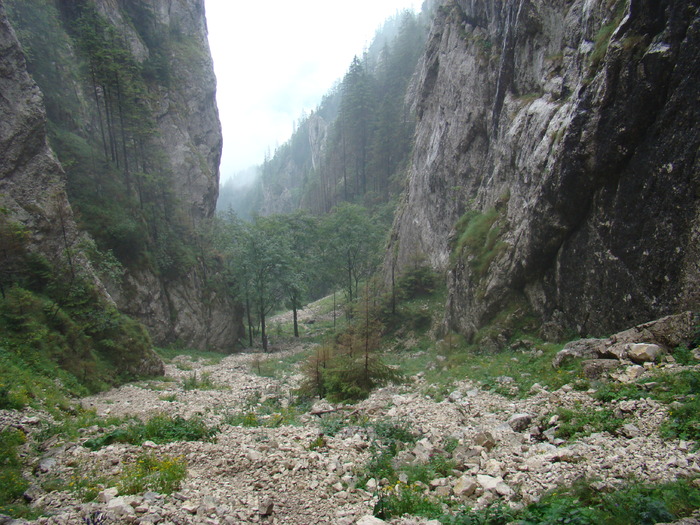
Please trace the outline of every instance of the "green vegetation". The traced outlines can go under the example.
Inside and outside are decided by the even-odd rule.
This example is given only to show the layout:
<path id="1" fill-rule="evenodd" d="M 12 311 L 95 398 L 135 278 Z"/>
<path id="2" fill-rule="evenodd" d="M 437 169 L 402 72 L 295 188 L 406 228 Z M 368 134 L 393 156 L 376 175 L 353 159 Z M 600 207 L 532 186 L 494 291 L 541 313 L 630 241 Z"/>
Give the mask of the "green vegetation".
<path id="1" fill-rule="evenodd" d="M 375 516 L 381 519 L 389 519 L 395 517 L 399 517 L 405 514 L 424 517 L 430 519 L 440 518 L 443 514 L 443 506 L 440 502 L 424 493 L 424 485 L 408 484 L 397 482 L 384 490 L 373 510 Z"/>
<path id="2" fill-rule="evenodd" d="M 187 419 L 181 417 L 164 414 L 159 414 L 152 417 L 146 422 L 137 421 L 121 425 L 115 429 L 103 435 L 88 440 L 82 445 L 93 450 L 98 450 L 113 443 L 127 443 L 139 445 L 147 441 L 152 441 L 156 443 L 166 443 L 178 441 L 211 441 L 219 429 L 209 427 L 197 416 Z"/>
<path id="3" fill-rule="evenodd" d="M 469 265 L 477 277 L 482 278 L 486 275 L 491 264 L 505 249 L 506 244 L 500 240 L 503 217 L 502 211 L 497 208 L 492 208 L 483 213 L 472 210 L 467 211 L 458 221 L 454 227 L 457 233 L 452 253 L 452 259 L 453 265 L 459 259 L 466 257 Z"/>
<path id="4" fill-rule="evenodd" d="M 14 505 L 14 503 L 24 492 L 28 487 L 29 483 L 22 477 L 22 466 L 19 455 L 19 448 L 25 443 L 25 436 L 21 431 L 13 429 L 3 429 L 0 433 L 0 514 L 15 513 L 24 513 L 25 509 L 23 507 Z"/>
<path id="5" fill-rule="evenodd" d="M 664 436 L 671 438 L 700 441 L 700 371 L 695 368 L 673 373 L 663 372 L 658 372 L 639 382 L 629 384 L 615 383 L 607 383 L 599 386 L 594 396 L 598 401 L 607 402 L 626 399 L 638 399 L 650 397 L 669 405 L 669 417 L 661 429 Z M 676 349 L 673 355 L 685 355 L 687 351 L 683 349 Z"/>
<path id="6" fill-rule="evenodd" d="M 187 466 L 185 460 L 180 457 L 167 457 L 161 458 L 152 454 L 142 454 L 131 464 L 126 466 L 118 482 L 118 489 L 121 494 L 135 494 L 147 491 L 169 494 L 180 489 L 181 481 L 187 476 Z"/>
<path id="7" fill-rule="evenodd" d="M 309 411 L 310 406 L 307 402 L 298 399 L 283 405 L 278 398 L 269 398 L 260 403 L 257 399 L 249 399 L 242 411 L 226 414 L 223 420 L 223 424 L 228 424 L 233 426 L 277 428 L 277 427 L 291 425 L 299 425 L 299 417 Z"/>
<path id="8" fill-rule="evenodd" d="M 290 140 L 281 146 L 261 165 L 259 178 L 237 210 L 242 217 L 250 217 L 259 209 L 263 196 L 263 185 L 267 195 L 285 193 L 294 209 L 307 209 L 316 214 L 325 214 L 343 202 L 359 204 L 372 208 L 389 203 L 400 192 L 415 130 L 415 117 L 405 103 L 407 88 L 421 54 L 427 34 L 429 12 L 419 15 L 406 11 L 388 20 L 366 52 L 352 60 L 341 82 L 325 96 L 320 105 L 310 114 L 302 115 Z M 327 139 L 322 154 L 317 156 L 309 137 L 314 135 L 320 118 L 328 124 Z M 229 204 L 236 196 L 225 186 L 222 192 Z"/>
<path id="9" fill-rule="evenodd" d="M 195 371 L 183 380 L 182 384 L 184 391 L 195 390 L 218 390 L 222 388 L 214 383 L 211 379 L 211 374 L 207 372 L 203 372 L 198 376 L 196 371 Z"/>
<path id="10" fill-rule="evenodd" d="M 120 313 L 103 297 L 89 278 L 79 273 L 80 260 L 66 239 L 63 254 L 52 261 L 27 249 L 28 234 L 22 226 L 9 220 L 5 213 L 0 213 L 0 239 L 4 247 L 0 256 L 0 394 L 0 408 L 18 408 L 28 405 L 45 405 L 50 410 L 67 406 L 67 398 L 101 390 L 108 386 L 135 379 L 143 362 L 153 359 L 150 338 L 142 326 Z"/>
<path id="11" fill-rule="evenodd" d="M 374 510 L 375 516 L 386 519 L 407 514 L 438 520 L 444 525 L 504 525 L 515 523 L 522 525 L 552 525 L 562 523 L 578 525 L 650 525 L 661 522 L 670 522 L 688 516 L 700 506 L 700 489 L 690 480 L 680 480 L 664 484 L 650 485 L 634 482 L 623 485 L 610 494 L 595 489 L 592 483 L 582 480 L 569 487 L 561 487 L 545 495 L 539 502 L 530 504 L 519 510 L 496 504 L 477 511 L 466 507 L 451 507 L 453 503 L 426 495 L 422 484 L 393 483 L 384 488 Z"/>
<path id="12" fill-rule="evenodd" d="M 591 71 L 596 71 L 605 56 L 614 30 L 618 27 L 624 16 L 627 4 L 626 0 L 616 0 L 613 9 L 613 17 L 608 23 L 603 25 L 597 32 L 594 43 L 594 48 L 590 56 L 590 65 Z"/>
<path id="13" fill-rule="evenodd" d="M 555 435 L 558 437 L 571 440 L 598 432 L 607 432 L 615 435 L 625 422 L 624 418 L 616 417 L 613 410 L 606 408 L 594 409 L 590 407 L 579 406 L 572 409 L 564 408 L 557 409 L 556 414 L 559 418 L 558 427 Z"/>

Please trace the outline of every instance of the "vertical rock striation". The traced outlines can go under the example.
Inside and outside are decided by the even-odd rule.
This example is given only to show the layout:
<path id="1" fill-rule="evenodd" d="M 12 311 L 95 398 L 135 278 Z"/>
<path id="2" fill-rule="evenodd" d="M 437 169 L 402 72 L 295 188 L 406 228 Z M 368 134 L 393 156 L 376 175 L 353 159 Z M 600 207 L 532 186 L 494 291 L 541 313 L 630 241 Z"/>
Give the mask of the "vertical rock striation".
<path id="1" fill-rule="evenodd" d="M 602 334 L 700 304 L 699 280 L 700 170 L 697 152 L 700 147 L 700 18 L 698 2 L 635 0 L 614 2 L 566 0 L 509 0 L 498 2 L 456 0 L 445 2 L 439 10 L 415 82 L 413 99 L 419 120 L 409 180 L 395 224 L 390 252 L 399 268 L 418 254 L 448 274 L 447 325 L 470 337 L 504 313 L 537 314 L 550 337 L 570 329 L 586 334 Z"/>

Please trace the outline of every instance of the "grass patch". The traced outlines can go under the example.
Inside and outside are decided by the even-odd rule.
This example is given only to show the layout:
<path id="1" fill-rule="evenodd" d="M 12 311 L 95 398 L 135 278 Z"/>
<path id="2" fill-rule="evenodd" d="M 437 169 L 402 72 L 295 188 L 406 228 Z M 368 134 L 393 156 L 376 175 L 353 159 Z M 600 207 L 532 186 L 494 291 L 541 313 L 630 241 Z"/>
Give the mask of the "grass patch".
<path id="1" fill-rule="evenodd" d="M 556 413 L 559 418 L 558 428 L 555 435 L 560 438 L 570 440 L 589 435 L 593 433 L 602 432 L 606 432 L 615 435 L 625 422 L 624 418 L 615 417 L 613 410 L 605 408 L 597 409 L 579 406 L 573 409 L 563 408 L 559 408 Z"/>
<path id="2" fill-rule="evenodd" d="M 151 454 L 141 454 L 135 462 L 125 467 L 118 483 L 119 494 L 136 494 L 148 491 L 169 494 L 180 489 L 181 483 L 187 474 L 187 466 L 184 458 L 167 456 L 162 458 Z"/>
<path id="3" fill-rule="evenodd" d="M 429 350 L 407 360 L 401 356 L 396 356 L 387 362 L 399 364 L 402 374 L 410 376 L 423 371 L 426 386 L 424 393 L 440 401 L 452 391 L 454 383 L 458 381 L 469 380 L 480 383 L 483 388 L 507 397 L 527 398 L 535 382 L 550 390 L 556 390 L 566 384 L 571 384 L 583 380 L 580 362 L 571 362 L 567 366 L 557 369 L 552 368 L 551 363 L 553 358 L 563 345 L 543 342 L 535 339 L 528 340 L 529 349 L 523 350 L 508 350 L 492 353 L 483 352 L 478 346 L 468 344 L 459 336 L 452 334 Z"/>
<path id="4" fill-rule="evenodd" d="M 180 441 L 211 441 L 219 429 L 208 427 L 198 416 L 187 419 L 177 416 L 171 416 L 164 413 L 154 416 L 144 423 L 140 421 L 133 422 L 128 425 L 121 426 L 103 435 L 88 440 L 82 445 L 93 450 L 98 450 L 113 443 L 129 443 L 138 446 L 146 441 L 152 441 L 159 444 Z"/>
<path id="5" fill-rule="evenodd" d="M 656 485 L 647 485 L 636 483 L 627 484 L 611 494 L 605 494 L 595 489 L 587 482 L 581 481 L 568 488 L 561 488 L 546 495 L 537 503 L 528 506 L 515 517 L 521 525 L 532 525 L 546 523 L 568 523 L 584 525 L 649 525 L 660 522 L 669 522 L 690 515 L 693 510 L 700 507 L 700 489 L 688 480 L 679 480 L 671 483 Z"/>
<path id="6" fill-rule="evenodd" d="M 591 70 L 597 70 L 605 56 L 613 33 L 623 19 L 625 12 L 627 2 L 624 0 L 618 0 L 614 8 L 614 14 L 612 20 L 608 23 L 601 26 L 596 35 L 594 42 L 594 48 L 590 56 Z"/>
<path id="7" fill-rule="evenodd" d="M 127 419 L 116 417 L 99 417 L 95 410 L 88 410 L 80 409 L 74 414 L 65 413 L 61 414 L 60 418 L 57 422 L 44 425 L 36 437 L 37 442 L 44 442 L 55 436 L 61 437 L 64 441 L 76 441 L 83 435 L 83 431 L 91 427 L 103 428 L 107 428 L 127 423 Z"/>
<path id="8" fill-rule="evenodd" d="M 638 399 L 650 397 L 662 403 L 669 405 L 669 414 L 668 419 L 661 427 L 662 434 L 666 437 L 700 442 L 700 370 L 692 369 L 678 372 L 659 372 L 647 378 L 640 382 L 628 384 L 618 383 L 607 383 L 599 386 L 593 397 L 602 402 L 610 402 L 628 399 Z"/>
<path id="9" fill-rule="evenodd" d="M 506 248 L 506 244 L 500 240 L 502 213 L 496 208 L 492 208 L 482 213 L 472 210 L 468 211 L 457 221 L 455 228 L 457 235 L 452 254 L 452 261 L 454 265 L 457 260 L 465 255 L 469 257 L 468 262 L 476 277 L 481 278 L 485 276 L 491 264 Z"/>
<path id="10" fill-rule="evenodd" d="M 382 490 L 382 492 L 374 508 L 374 515 L 381 519 L 390 519 L 394 517 L 399 517 L 404 515 L 419 516 L 431 519 L 435 519 L 443 516 L 443 505 L 434 498 L 424 495 L 424 489 L 421 485 L 409 484 L 398 482 Z"/>
<path id="11" fill-rule="evenodd" d="M 222 390 L 221 386 L 214 383 L 211 379 L 211 374 L 208 372 L 203 372 L 198 375 L 196 371 L 183 379 L 182 384 L 184 391 L 197 390 Z"/>
<path id="12" fill-rule="evenodd" d="M 296 425 L 300 424 L 299 417 L 307 412 L 310 408 L 309 402 L 300 400 L 284 405 L 277 399 L 270 398 L 261 403 L 259 403 L 254 400 L 249 400 L 246 408 L 242 411 L 228 414 L 224 416 L 223 423 L 233 426 L 277 428 L 281 426 Z"/>
<path id="13" fill-rule="evenodd" d="M 21 431 L 14 429 L 9 429 L 0 431 L 0 514 L 14 513 L 23 510 L 15 505 L 17 501 L 28 487 L 29 483 L 22 477 L 22 465 L 19 454 L 19 450 L 26 440 L 25 436 Z"/>

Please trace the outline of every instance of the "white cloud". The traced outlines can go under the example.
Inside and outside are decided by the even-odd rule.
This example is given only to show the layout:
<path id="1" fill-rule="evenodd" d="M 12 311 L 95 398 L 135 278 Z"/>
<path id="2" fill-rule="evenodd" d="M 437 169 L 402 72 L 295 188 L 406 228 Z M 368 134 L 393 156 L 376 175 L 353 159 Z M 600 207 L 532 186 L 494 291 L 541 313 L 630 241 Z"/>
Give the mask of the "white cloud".
<path id="1" fill-rule="evenodd" d="M 222 180 L 248 167 L 262 163 L 266 151 L 270 151 L 287 140 L 291 134 L 294 120 L 305 110 L 313 109 L 320 102 L 321 98 L 346 71 L 354 55 L 360 55 L 383 22 L 398 11 L 419 7 L 414 0 L 357 0 L 353 2 L 338 2 L 330 0 L 269 0 L 265 2 L 224 0 L 205 0 L 210 43 L 218 85 L 217 98 L 224 137 L 224 149 L 221 167 Z"/>

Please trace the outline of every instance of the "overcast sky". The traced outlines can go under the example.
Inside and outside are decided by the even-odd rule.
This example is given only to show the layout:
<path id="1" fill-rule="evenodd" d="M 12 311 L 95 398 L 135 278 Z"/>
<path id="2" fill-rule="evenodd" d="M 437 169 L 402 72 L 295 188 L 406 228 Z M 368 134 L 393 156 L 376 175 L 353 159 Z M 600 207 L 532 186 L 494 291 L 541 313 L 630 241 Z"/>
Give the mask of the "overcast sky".
<path id="1" fill-rule="evenodd" d="M 221 182 L 248 167 L 261 164 L 268 149 L 271 153 L 291 136 L 294 121 L 305 111 L 314 110 L 323 96 L 346 71 L 354 55 L 360 55 L 385 20 L 403 9 L 420 9 L 420 0 L 266 0 L 205 0 L 210 44 L 218 86 L 217 99 L 223 131 L 224 145 L 221 167 Z"/>

